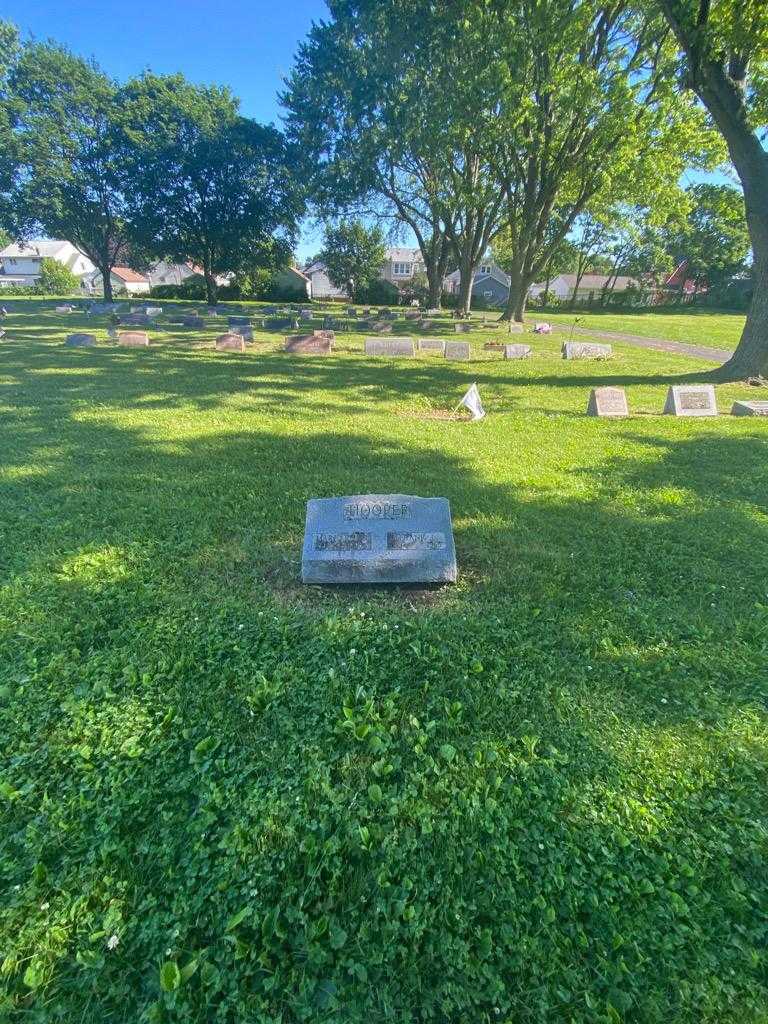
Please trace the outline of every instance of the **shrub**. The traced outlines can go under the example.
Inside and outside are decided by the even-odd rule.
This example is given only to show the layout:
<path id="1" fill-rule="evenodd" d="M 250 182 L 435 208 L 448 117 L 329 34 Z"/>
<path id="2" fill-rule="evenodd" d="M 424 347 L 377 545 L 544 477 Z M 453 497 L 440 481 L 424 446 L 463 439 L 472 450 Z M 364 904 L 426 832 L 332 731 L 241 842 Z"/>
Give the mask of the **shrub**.
<path id="1" fill-rule="evenodd" d="M 401 301 L 401 294 L 397 286 L 382 278 L 373 281 L 366 287 L 359 289 L 355 297 L 355 302 L 373 305 L 399 305 Z"/>
<path id="2" fill-rule="evenodd" d="M 206 300 L 205 280 L 200 274 L 188 278 L 179 285 L 175 284 L 159 285 L 151 288 L 151 295 L 156 298 L 202 300 Z"/>
<path id="3" fill-rule="evenodd" d="M 80 292 L 80 280 L 65 266 L 52 258 L 44 258 L 41 262 L 41 275 L 32 290 L 36 294 L 68 296 Z"/>

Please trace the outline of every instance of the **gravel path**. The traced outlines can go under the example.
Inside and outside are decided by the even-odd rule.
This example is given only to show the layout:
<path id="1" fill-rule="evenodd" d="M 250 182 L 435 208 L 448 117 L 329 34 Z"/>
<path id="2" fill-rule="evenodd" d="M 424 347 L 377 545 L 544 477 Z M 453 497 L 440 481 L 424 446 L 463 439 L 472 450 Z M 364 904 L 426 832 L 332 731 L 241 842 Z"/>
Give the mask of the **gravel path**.
<path id="1" fill-rule="evenodd" d="M 731 351 L 712 348 L 618 332 L 596 330 L 589 328 L 573 327 L 574 334 L 587 335 L 611 341 L 622 342 L 639 347 L 679 354 L 688 355 L 721 363 L 729 359 L 733 355 Z M 554 328 L 560 332 L 570 333 L 572 327 L 562 324 L 554 324 Z"/>

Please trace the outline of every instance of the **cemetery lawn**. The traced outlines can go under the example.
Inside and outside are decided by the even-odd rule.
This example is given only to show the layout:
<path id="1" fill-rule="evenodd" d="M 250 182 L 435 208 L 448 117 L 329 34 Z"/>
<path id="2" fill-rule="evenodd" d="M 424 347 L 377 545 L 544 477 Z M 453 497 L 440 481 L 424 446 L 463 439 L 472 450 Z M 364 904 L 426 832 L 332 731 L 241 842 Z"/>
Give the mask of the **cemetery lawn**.
<path id="1" fill-rule="evenodd" d="M 0 1020 L 32 1022 L 255 1022 L 413 1022 L 765 1024 L 768 1001 L 768 721 L 768 420 L 727 416 L 733 399 L 766 397 L 745 385 L 719 385 L 720 418 L 678 419 L 659 415 L 669 383 L 705 378 L 709 363 L 618 345 L 609 363 L 564 363 L 556 339 L 533 338 L 534 359 L 505 363 L 472 334 L 475 363 L 447 363 L 434 353 L 401 361 L 364 358 L 360 334 L 339 334 L 333 357 L 288 356 L 278 336 L 259 332 L 245 355 L 215 353 L 209 345 L 222 328 L 152 330 L 152 349 L 67 349 L 64 334 L 92 326 L 84 315 L 58 316 L 39 303 L 16 304 L 0 356 Z M 375 491 L 447 496 L 451 501 L 460 577 L 451 588 L 308 589 L 297 583 L 306 499 Z M 591 385 L 626 386 L 632 419 L 613 421 L 584 416 Z M 479 424 L 445 418 L 470 382 L 476 380 L 489 415 Z"/>
<path id="2" fill-rule="evenodd" d="M 600 331 L 611 331 L 726 350 L 732 350 L 736 348 L 744 326 L 745 316 L 739 313 L 692 309 L 677 313 L 662 311 L 627 311 L 586 312 L 578 308 L 572 312 L 561 309 L 557 311 L 538 312 L 531 308 L 526 315 L 529 321 L 543 320 L 570 325 L 577 316 L 581 317 L 580 326 Z"/>

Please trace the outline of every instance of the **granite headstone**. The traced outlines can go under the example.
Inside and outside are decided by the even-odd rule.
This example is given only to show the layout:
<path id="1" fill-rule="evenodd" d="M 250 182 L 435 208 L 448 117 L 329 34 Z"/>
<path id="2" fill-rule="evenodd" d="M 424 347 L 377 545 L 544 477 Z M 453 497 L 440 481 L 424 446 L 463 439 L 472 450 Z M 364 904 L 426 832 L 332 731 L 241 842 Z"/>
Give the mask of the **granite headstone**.
<path id="1" fill-rule="evenodd" d="M 598 360 L 611 358 L 612 352 L 612 346 L 610 345 L 586 342 L 565 342 L 562 346 L 562 358 L 569 360 L 577 360 L 581 359 Z"/>
<path id="2" fill-rule="evenodd" d="M 229 332 L 217 337 L 215 343 L 215 348 L 217 351 L 246 352 L 245 339 L 241 333 Z"/>
<path id="3" fill-rule="evenodd" d="M 456 581 L 457 569 L 449 502 L 444 498 L 428 498 L 399 494 L 370 494 L 335 498 L 310 499 L 307 503 L 304 542 L 302 556 L 302 579 L 304 583 L 442 583 Z"/>
<path id="4" fill-rule="evenodd" d="M 445 341 L 444 355 L 446 359 L 460 361 L 468 361 L 471 357 L 471 348 L 468 342 Z"/>
<path id="5" fill-rule="evenodd" d="M 591 390 L 586 415 L 602 417 L 625 417 L 630 416 L 625 389 L 616 387 L 602 387 Z"/>
<path id="6" fill-rule="evenodd" d="M 713 416 L 718 416 L 714 387 L 710 385 L 671 385 L 668 390 L 663 412 L 670 415 L 690 417 Z"/>
<path id="7" fill-rule="evenodd" d="M 68 347 L 92 347 L 97 345 L 97 339 L 95 335 L 87 333 L 77 333 L 69 335 L 66 339 L 65 344 Z"/>
<path id="8" fill-rule="evenodd" d="M 734 402 L 731 411 L 731 415 L 736 416 L 768 416 L 768 401 L 755 401 L 741 400 Z"/>
<path id="9" fill-rule="evenodd" d="M 148 335 L 144 332 L 120 332 L 117 339 L 120 346 L 127 347 L 148 347 L 150 343 Z"/>
<path id="10" fill-rule="evenodd" d="M 364 349 L 366 355 L 372 356 L 395 357 L 411 357 L 415 355 L 415 345 L 413 339 L 407 338 L 365 338 Z"/>
<path id="11" fill-rule="evenodd" d="M 285 338 L 285 352 L 307 355 L 327 355 L 331 353 L 335 334 L 331 331 L 315 331 L 311 334 L 294 336 Z"/>
<path id="12" fill-rule="evenodd" d="M 423 338 L 418 341 L 419 350 L 424 351 L 435 351 L 444 353 L 446 343 L 444 340 L 436 338 Z"/>
<path id="13" fill-rule="evenodd" d="M 508 360 L 513 359 L 522 359 L 530 357 L 532 353 L 532 349 L 531 346 L 523 344 L 506 344 L 504 347 L 504 359 Z"/>
<path id="14" fill-rule="evenodd" d="M 460 322 L 462 321 L 454 323 L 454 329 L 455 333 L 470 333 L 472 330 L 472 324 L 467 322 Z"/>

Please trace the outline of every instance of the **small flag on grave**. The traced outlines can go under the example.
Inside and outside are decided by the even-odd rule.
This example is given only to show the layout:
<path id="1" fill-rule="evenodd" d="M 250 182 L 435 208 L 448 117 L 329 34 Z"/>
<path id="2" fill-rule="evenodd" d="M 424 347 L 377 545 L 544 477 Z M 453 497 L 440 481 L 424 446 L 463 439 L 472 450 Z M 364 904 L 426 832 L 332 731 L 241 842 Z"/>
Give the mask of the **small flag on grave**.
<path id="1" fill-rule="evenodd" d="M 464 406 L 470 411 L 473 421 L 481 420 L 486 414 L 483 408 L 479 392 L 476 383 L 473 383 L 462 398 L 459 404 Z"/>

